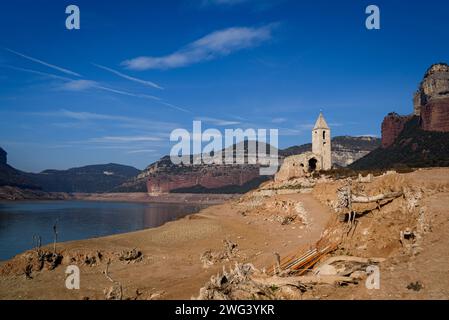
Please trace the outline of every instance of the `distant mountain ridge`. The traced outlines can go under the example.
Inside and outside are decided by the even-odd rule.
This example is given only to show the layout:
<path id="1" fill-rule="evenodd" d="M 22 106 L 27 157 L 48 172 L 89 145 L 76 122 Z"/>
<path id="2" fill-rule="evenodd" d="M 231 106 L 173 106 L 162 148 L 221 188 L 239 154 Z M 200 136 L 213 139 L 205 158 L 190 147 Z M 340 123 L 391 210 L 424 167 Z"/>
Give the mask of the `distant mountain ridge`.
<path id="1" fill-rule="evenodd" d="M 147 181 L 149 177 L 156 178 L 157 182 L 156 189 L 161 188 L 161 190 L 172 189 L 174 185 L 180 185 L 171 192 L 189 192 L 198 193 L 211 192 L 224 193 L 245 192 L 253 188 L 265 180 L 258 175 L 259 168 L 257 165 L 250 165 L 246 164 L 244 168 L 238 165 L 228 166 L 212 166 L 202 165 L 193 167 L 174 165 L 168 155 L 150 165 L 142 171 L 133 167 L 112 163 L 86 166 L 64 170 L 45 170 L 39 173 L 31 173 L 23 172 L 12 167 L 6 163 L 6 152 L 1 148 L 0 155 L 0 186 L 14 186 L 19 188 L 40 190 L 48 192 L 85 193 L 118 192 L 147 192 Z M 380 139 L 371 137 L 357 137 L 341 136 L 332 139 L 333 157 L 336 166 L 345 166 L 380 146 Z M 311 150 L 311 143 L 279 150 L 280 160 L 291 155 L 295 155 Z M 185 183 L 185 179 L 203 179 L 208 188 L 194 182 L 191 188 L 191 183 Z M 245 143 L 244 148 L 246 155 L 248 149 Z M 179 176 L 180 180 L 175 179 L 174 176 Z"/>
<path id="2" fill-rule="evenodd" d="M 40 173 L 29 173 L 18 170 L 7 164 L 6 153 L 2 148 L 0 154 L 0 186 L 10 186 L 25 189 L 41 190 L 48 192 L 64 192 L 71 193 L 76 192 L 85 193 L 106 192 L 110 191 L 141 172 L 134 167 L 111 163 L 107 164 L 92 165 L 64 170 L 45 170 Z"/>
<path id="3" fill-rule="evenodd" d="M 43 190 L 50 192 L 83 192 L 88 193 L 103 192 L 107 192 L 131 178 L 139 174 L 141 171 L 133 167 L 112 163 L 107 164 L 91 165 L 65 170 L 45 170 L 38 174 L 27 174 L 28 177 L 37 184 L 41 186 Z"/>
<path id="4" fill-rule="evenodd" d="M 159 160 L 151 164 L 138 175 L 114 189 L 114 191 L 121 192 L 143 192 L 148 190 L 151 192 L 188 192 L 195 193 L 199 192 L 236 193 L 246 192 L 267 179 L 263 179 L 258 175 L 259 167 L 255 165 L 244 164 L 244 168 L 234 165 L 235 166 L 200 165 L 190 166 L 174 165 L 171 161 L 169 156 L 164 156 Z M 343 167 L 364 156 L 373 150 L 380 146 L 380 139 L 375 137 L 362 137 L 338 136 L 332 139 L 332 156 L 336 165 Z M 278 150 L 280 161 L 286 157 L 303 153 L 311 150 L 312 146 L 310 143 Z M 246 143 L 244 148 L 246 156 L 248 149 Z M 202 183 L 210 186 L 206 188 Z M 233 149 L 237 148 L 234 144 Z"/>

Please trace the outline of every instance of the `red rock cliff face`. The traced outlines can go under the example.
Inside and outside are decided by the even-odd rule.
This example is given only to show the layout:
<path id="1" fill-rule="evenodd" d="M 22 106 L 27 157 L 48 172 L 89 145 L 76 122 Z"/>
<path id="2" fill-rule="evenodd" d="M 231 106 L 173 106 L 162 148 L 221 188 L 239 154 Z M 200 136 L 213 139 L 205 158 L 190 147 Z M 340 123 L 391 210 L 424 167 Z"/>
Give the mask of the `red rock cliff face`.
<path id="1" fill-rule="evenodd" d="M 413 115 L 420 117 L 421 128 L 426 131 L 449 132 L 449 65 L 445 63 L 438 63 L 431 66 L 426 72 L 413 99 L 414 109 Z M 390 113 L 384 120 L 382 124 L 382 147 L 387 148 L 392 145 L 403 129 L 406 122 L 410 120 L 412 116 L 400 116 L 395 113 Z"/>
<path id="2" fill-rule="evenodd" d="M 382 148 L 387 148 L 392 145 L 403 129 L 405 124 L 410 118 L 410 116 L 401 116 L 395 113 L 390 113 L 383 120 L 381 129 L 382 131 Z"/>
<path id="3" fill-rule="evenodd" d="M 449 132 L 449 98 L 445 98 L 432 101 L 427 104 L 421 108 L 421 123 L 422 129 L 428 131 Z"/>
<path id="4" fill-rule="evenodd" d="M 183 189 L 197 187 L 203 187 L 209 189 L 217 189 L 230 186 L 241 186 L 255 179 L 259 178 L 259 168 L 255 166 L 210 166 L 206 167 L 191 167 L 191 169 L 184 169 L 183 172 L 159 172 L 156 174 L 149 176 L 147 182 L 147 191 L 150 193 L 168 193 L 177 189 Z"/>

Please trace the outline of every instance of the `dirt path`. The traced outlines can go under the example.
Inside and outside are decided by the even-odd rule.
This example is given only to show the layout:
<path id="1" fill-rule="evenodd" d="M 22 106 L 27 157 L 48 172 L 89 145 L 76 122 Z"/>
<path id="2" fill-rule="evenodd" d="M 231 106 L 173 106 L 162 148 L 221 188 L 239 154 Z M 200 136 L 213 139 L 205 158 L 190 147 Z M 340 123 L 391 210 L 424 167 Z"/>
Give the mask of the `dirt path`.
<path id="1" fill-rule="evenodd" d="M 94 239 L 63 243 L 58 246 L 63 253 L 78 254 L 100 251 L 107 254 L 137 248 L 143 252 L 142 262 L 128 264 L 114 259 L 110 267 L 110 274 L 113 279 L 122 283 L 125 298 L 138 299 L 160 298 L 165 299 L 188 299 L 198 295 L 199 290 L 210 277 L 226 266 L 234 265 L 234 261 L 226 261 L 205 269 L 200 260 L 200 255 L 207 250 L 219 251 L 223 249 L 223 239 L 229 239 L 238 245 L 238 254 L 235 261 L 252 263 L 258 267 L 269 266 L 274 262 L 273 253 L 277 252 L 282 256 L 293 252 L 303 246 L 313 243 L 319 239 L 331 214 L 329 209 L 322 205 L 309 194 L 294 194 L 273 196 L 268 200 L 290 200 L 302 203 L 308 222 L 306 226 L 298 224 L 284 225 L 278 222 L 266 220 L 256 216 L 246 216 L 241 214 L 241 208 L 236 201 L 229 201 L 223 204 L 207 208 L 198 213 L 174 222 L 170 222 L 158 228 Z M 51 271 L 44 271 L 34 274 L 32 280 L 26 279 L 24 275 L 0 276 L 0 299 L 104 299 L 104 290 L 112 285 L 102 273 L 107 265 L 103 261 L 93 266 L 81 265 L 81 290 L 66 290 L 65 285 L 65 270 L 67 263 Z"/>

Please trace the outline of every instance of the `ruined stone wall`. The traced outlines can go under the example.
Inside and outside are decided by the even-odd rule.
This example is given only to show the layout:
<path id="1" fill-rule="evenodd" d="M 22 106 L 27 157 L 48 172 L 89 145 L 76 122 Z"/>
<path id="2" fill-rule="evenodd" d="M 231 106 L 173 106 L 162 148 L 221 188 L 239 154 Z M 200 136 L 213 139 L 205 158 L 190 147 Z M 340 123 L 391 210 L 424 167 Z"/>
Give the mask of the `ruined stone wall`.
<path id="1" fill-rule="evenodd" d="M 278 172 L 275 176 L 275 182 L 284 182 L 288 180 L 305 176 L 311 169 L 309 166 L 309 160 L 316 159 L 316 166 L 315 170 L 320 171 L 322 168 L 321 158 L 317 155 L 312 152 L 306 152 L 299 155 L 292 156 L 285 158 Z"/>

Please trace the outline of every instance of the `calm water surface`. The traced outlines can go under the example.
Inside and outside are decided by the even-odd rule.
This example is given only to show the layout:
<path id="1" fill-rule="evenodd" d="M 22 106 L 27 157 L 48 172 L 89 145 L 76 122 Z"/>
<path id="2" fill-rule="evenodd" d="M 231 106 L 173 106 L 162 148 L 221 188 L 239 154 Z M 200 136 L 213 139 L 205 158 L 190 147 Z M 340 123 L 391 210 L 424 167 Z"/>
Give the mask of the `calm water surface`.
<path id="1" fill-rule="evenodd" d="M 69 201 L 28 201 L 24 202 L 0 202 L 0 260 L 6 260 L 17 254 L 33 247 L 33 235 L 40 235 L 44 244 L 53 243 L 53 226 L 57 220 L 58 241 L 77 240 L 139 230 L 159 226 L 167 222 L 198 211 L 202 207 L 197 205 L 117 202 Z"/>

